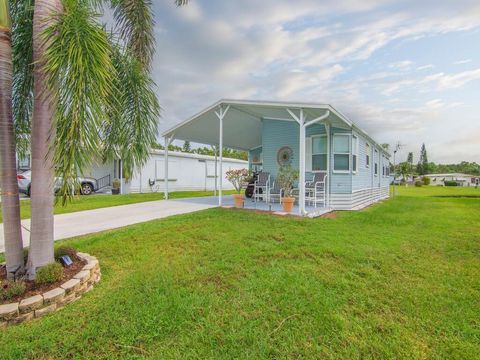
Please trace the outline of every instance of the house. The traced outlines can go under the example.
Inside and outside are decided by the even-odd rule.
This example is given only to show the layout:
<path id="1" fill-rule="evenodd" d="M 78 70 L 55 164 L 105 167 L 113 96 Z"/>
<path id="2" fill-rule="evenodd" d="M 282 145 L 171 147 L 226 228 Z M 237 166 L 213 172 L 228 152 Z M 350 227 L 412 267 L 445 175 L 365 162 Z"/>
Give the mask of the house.
<path id="1" fill-rule="evenodd" d="M 237 100 L 221 100 L 163 133 L 166 145 L 176 139 L 231 148 L 248 151 L 249 155 L 249 168 L 256 170 L 262 170 L 269 173 L 272 178 L 276 177 L 281 165 L 288 164 L 299 170 L 298 193 L 298 214 L 310 216 L 319 210 L 309 207 L 305 194 L 305 181 L 311 178 L 316 172 L 326 174 L 326 197 L 325 207 L 332 209 L 341 209 L 348 210 L 359 209 L 389 196 L 390 166 L 390 154 L 377 142 L 358 126 L 330 105 L 309 103 Z M 221 180 L 219 187 L 218 204 L 222 205 L 223 200 L 221 192 L 225 185 Z M 220 168 L 224 167 L 221 153 L 219 157 Z M 166 197 L 169 190 L 167 186 Z M 169 156 L 167 151 L 165 157 Z M 170 170 L 166 169 L 165 174 Z"/>
<path id="2" fill-rule="evenodd" d="M 435 186 L 437 185 L 444 186 L 446 182 L 456 182 L 458 186 L 462 186 L 466 187 L 473 186 L 480 186 L 480 175 L 472 175 L 460 173 L 446 173 L 444 174 L 428 174 L 423 176 L 430 178 L 430 185 Z"/>
<path id="3" fill-rule="evenodd" d="M 169 152 L 169 169 L 168 184 L 170 191 L 213 191 L 218 187 L 220 172 L 223 176 L 224 189 L 230 190 L 234 187 L 225 181 L 226 170 L 248 168 L 248 161 L 228 158 L 223 159 L 223 168 L 221 172 L 216 158 L 212 156 L 180 152 Z M 109 191 L 114 178 L 121 179 L 121 193 L 125 194 L 130 193 L 165 192 L 165 177 L 164 173 L 165 165 L 164 150 L 157 150 L 153 149 L 150 153 L 150 157 L 142 167 L 135 169 L 130 179 L 126 180 L 120 170 L 121 160 L 119 159 L 105 163 L 95 162 L 83 172 L 83 176 L 96 179 L 99 191 Z M 29 169 L 29 163 L 23 159 L 23 168 L 19 168 L 20 171 Z"/>

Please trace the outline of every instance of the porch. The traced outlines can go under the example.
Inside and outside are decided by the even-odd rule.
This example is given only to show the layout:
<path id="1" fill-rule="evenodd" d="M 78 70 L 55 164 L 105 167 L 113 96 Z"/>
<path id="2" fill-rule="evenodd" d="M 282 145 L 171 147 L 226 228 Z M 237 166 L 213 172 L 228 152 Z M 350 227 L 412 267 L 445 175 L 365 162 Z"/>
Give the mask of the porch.
<path id="1" fill-rule="evenodd" d="M 255 201 L 251 198 L 245 198 L 244 205 L 245 210 L 262 211 L 278 215 L 289 215 L 300 216 L 298 202 L 295 203 L 292 213 L 288 214 L 283 212 L 282 205 L 278 202 Z M 219 201 L 217 196 L 187 198 L 172 200 L 174 201 L 189 204 L 212 206 L 218 206 Z M 314 206 L 306 204 L 305 211 L 306 209 L 306 216 L 311 217 L 316 217 L 321 216 L 332 211 L 332 209 L 325 207 Z M 222 207 L 229 208 L 234 208 L 234 201 L 232 195 L 223 195 L 221 199 L 222 201 Z"/>

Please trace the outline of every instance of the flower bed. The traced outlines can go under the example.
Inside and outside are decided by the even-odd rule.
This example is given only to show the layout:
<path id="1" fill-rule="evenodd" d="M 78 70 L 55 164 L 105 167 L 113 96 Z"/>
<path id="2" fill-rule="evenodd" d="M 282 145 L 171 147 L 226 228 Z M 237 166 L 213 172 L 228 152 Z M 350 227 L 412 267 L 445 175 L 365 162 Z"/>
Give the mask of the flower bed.
<path id="1" fill-rule="evenodd" d="M 87 263 L 81 269 L 68 280 L 55 287 L 40 294 L 32 295 L 27 293 L 25 297 L 14 302 L 0 305 L 0 327 L 19 323 L 43 316 L 44 315 L 62 308 L 63 306 L 80 298 L 82 294 L 91 290 L 94 284 L 100 280 L 101 276 L 98 259 L 88 254 L 79 252 L 75 255 Z"/>

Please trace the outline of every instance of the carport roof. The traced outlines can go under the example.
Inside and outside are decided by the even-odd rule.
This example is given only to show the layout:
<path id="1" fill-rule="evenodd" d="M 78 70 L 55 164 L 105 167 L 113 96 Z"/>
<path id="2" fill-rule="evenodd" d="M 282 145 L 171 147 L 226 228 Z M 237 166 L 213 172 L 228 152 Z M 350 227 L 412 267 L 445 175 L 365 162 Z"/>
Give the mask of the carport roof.
<path id="1" fill-rule="evenodd" d="M 244 100 L 222 99 L 166 131 L 162 135 L 168 137 L 173 137 L 177 139 L 212 145 L 217 145 L 219 141 L 219 119 L 215 113 L 220 107 L 229 108 L 223 121 L 223 143 L 225 147 L 243 150 L 248 150 L 260 146 L 262 142 L 262 119 L 269 119 L 295 121 L 288 110 L 297 113 L 301 108 L 308 120 L 323 116 L 328 110 L 330 113 L 327 119 L 333 126 L 343 128 L 354 128 L 368 138 L 371 142 L 376 143 L 373 139 L 345 116 L 328 104 L 311 103 Z"/>

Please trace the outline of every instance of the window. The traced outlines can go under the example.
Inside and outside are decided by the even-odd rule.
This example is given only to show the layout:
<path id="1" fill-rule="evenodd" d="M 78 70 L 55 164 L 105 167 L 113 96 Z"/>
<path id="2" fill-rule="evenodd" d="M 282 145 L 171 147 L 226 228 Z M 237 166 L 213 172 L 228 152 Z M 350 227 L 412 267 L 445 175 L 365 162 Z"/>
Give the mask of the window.
<path id="1" fill-rule="evenodd" d="M 348 172 L 350 169 L 350 138 L 348 134 L 342 135 L 337 134 L 333 136 L 333 147 L 334 157 L 333 161 L 334 163 L 333 170 L 340 172 Z"/>
<path id="2" fill-rule="evenodd" d="M 369 143 L 366 143 L 366 151 L 365 149 L 366 155 L 366 168 L 369 168 L 370 164 L 370 154 L 371 152 Z"/>
<path id="3" fill-rule="evenodd" d="M 313 136 L 312 139 L 312 171 L 327 171 L 327 140 L 326 136 Z"/>
<path id="4" fill-rule="evenodd" d="M 358 137 L 356 136 L 352 136 L 352 170 L 355 174 L 357 172 L 358 168 Z"/>
<path id="5" fill-rule="evenodd" d="M 374 172 L 375 176 L 378 176 L 378 160 L 377 162 L 378 156 L 378 152 L 379 151 L 375 150 L 374 159 Z"/>

